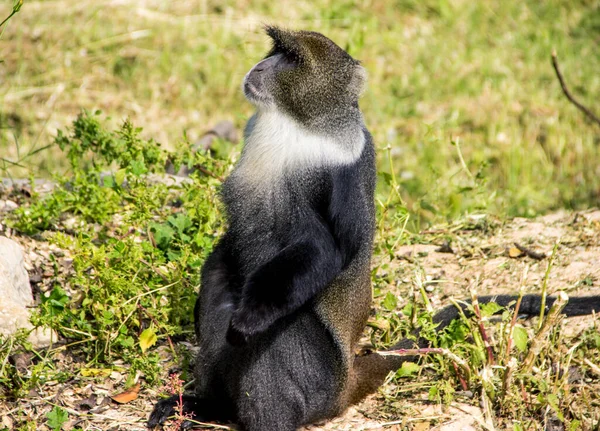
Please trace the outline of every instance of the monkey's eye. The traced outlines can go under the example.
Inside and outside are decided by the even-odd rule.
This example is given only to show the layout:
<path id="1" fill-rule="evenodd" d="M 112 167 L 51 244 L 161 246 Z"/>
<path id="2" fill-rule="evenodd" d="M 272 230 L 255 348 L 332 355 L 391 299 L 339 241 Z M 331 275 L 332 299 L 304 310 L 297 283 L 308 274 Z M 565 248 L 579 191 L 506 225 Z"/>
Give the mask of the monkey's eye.
<path id="1" fill-rule="evenodd" d="M 277 68 L 279 71 L 286 70 L 293 68 L 298 66 L 299 62 L 299 57 L 295 55 L 291 54 L 283 54 L 277 64 Z"/>

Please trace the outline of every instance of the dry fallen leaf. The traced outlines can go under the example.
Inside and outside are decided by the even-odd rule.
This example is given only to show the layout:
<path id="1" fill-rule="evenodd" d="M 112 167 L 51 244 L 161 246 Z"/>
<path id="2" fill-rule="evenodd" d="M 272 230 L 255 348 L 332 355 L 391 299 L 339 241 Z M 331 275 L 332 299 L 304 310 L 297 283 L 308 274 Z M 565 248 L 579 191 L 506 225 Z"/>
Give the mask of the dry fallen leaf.
<path id="1" fill-rule="evenodd" d="M 521 257 L 524 254 L 519 248 L 515 247 L 510 247 L 509 251 L 508 252 L 510 257 L 513 258 Z"/>
<path id="2" fill-rule="evenodd" d="M 127 390 L 119 394 L 110 397 L 112 400 L 120 404 L 127 403 L 137 399 L 140 389 L 140 384 L 139 382 Z"/>

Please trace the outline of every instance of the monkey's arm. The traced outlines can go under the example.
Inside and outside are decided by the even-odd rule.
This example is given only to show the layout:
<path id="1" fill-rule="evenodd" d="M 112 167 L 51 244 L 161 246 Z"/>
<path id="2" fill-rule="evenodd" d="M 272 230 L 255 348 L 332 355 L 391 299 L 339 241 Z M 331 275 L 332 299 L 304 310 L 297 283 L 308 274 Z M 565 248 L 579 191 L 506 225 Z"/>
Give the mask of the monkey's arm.
<path id="1" fill-rule="evenodd" d="M 251 275 L 243 288 L 238 308 L 233 315 L 227 337 L 232 344 L 242 344 L 250 337 L 266 330 L 278 319 L 295 311 L 314 297 L 333 280 L 354 257 L 366 243 L 370 249 L 372 230 L 372 203 L 353 167 L 339 170 L 332 178 L 332 188 L 323 211 L 316 220 L 301 227 L 302 237 L 284 249 L 271 260 L 258 269 Z"/>
<path id="2" fill-rule="evenodd" d="M 238 308 L 233 314 L 227 337 L 232 344 L 241 344 L 250 337 L 264 331 L 278 319 L 295 311 L 318 293 L 338 275 L 342 268 L 342 255 L 332 236 L 326 229 L 315 227 L 307 232 L 302 239 L 286 247 L 272 259 L 257 269 L 249 278 L 243 287 Z"/>

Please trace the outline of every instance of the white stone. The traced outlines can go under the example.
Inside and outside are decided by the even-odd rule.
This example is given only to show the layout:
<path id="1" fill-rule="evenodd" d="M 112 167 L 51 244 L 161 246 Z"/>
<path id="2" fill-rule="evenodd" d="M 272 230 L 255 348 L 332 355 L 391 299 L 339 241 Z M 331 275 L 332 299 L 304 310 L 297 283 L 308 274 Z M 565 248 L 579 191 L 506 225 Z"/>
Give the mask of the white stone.
<path id="1" fill-rule="evenodd" d="M 24 256 L 23 251 L 20 245 L 10 239 L 0 236 L 0 295 L 1 303 L 10 300 L 23 307 L 32 305 L 33 299 L 28 274 L 24 265 Z"/>
<path id="2" fill-rule="evenodd" d="M 30 315 L 28 308 L 34 304 L 28 273 L 25 268 L 23 250 L 19 244 L 5 237 L 0 236 L 0 336 L 14 334 L 18 329 L 32 330 L 28 339 L 36 349 L 48 346 L 56 337 L 50 330 L 43 328 L 34 328 L 29 319 Z"/>
<path id="3" fill-rule="evenodd" d="M 7 212 L 12 211 L 18 208 L 18 204 L 10 200 L 0 200 L 0 212 Z"/>

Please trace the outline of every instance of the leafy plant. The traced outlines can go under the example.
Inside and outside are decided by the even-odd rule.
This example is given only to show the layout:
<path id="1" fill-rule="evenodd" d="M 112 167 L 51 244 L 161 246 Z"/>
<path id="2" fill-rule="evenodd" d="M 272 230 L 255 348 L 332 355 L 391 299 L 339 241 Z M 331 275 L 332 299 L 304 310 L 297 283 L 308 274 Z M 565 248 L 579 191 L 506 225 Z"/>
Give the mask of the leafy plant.
<path id="1" fill-rule="evenodd" d="M 68 421 L 68 413 L 63 409 L 55 405 L 54 407 L 46 416 L 48 420 L 47 425 L 54 431 L 60 431 L 65 423 Z"/>
<path id="2" fill-rule="evenodd" d="M 220 230 L 221 222 L 217 200 L 219 180 L 198 171 L 183 183 L 177 183 L 163 173 L 168 159 L 177 166 L 183 163 L 216 172 L 219 177 L 230 164 L 201 153 L 192 153 L 185 150 L 169 152 L 153 141 L 140 139 L 140 130 L 126 121 L 116 130 L 107 130 L 101 123 L 98 113 L 83 112 L 68 131 L 59 131 L 55 143 L 66 153 L 70 166 L 68 175 L 56 177 L 57 185 L 48 195 L 34 197 L 12 213 L 8 221 L 12 227 L 25 234 L 43 234 L 46 239 L 69 253 L 72 258 L 72 273 L 62 286 L 57 284 L 42 299 L 40 307 L 33 319 L 34 324 L 50 326 L 94 363 L 111 363 L 115 357 L 122 358 L 129 367 L 130 375 L 143 370 L 147 381 L 152 382 L 158 374 L 158 358 L 152 348 L 158 339 L 191 332 L 192 310 L 199 281 L 199 270 Z"/>

